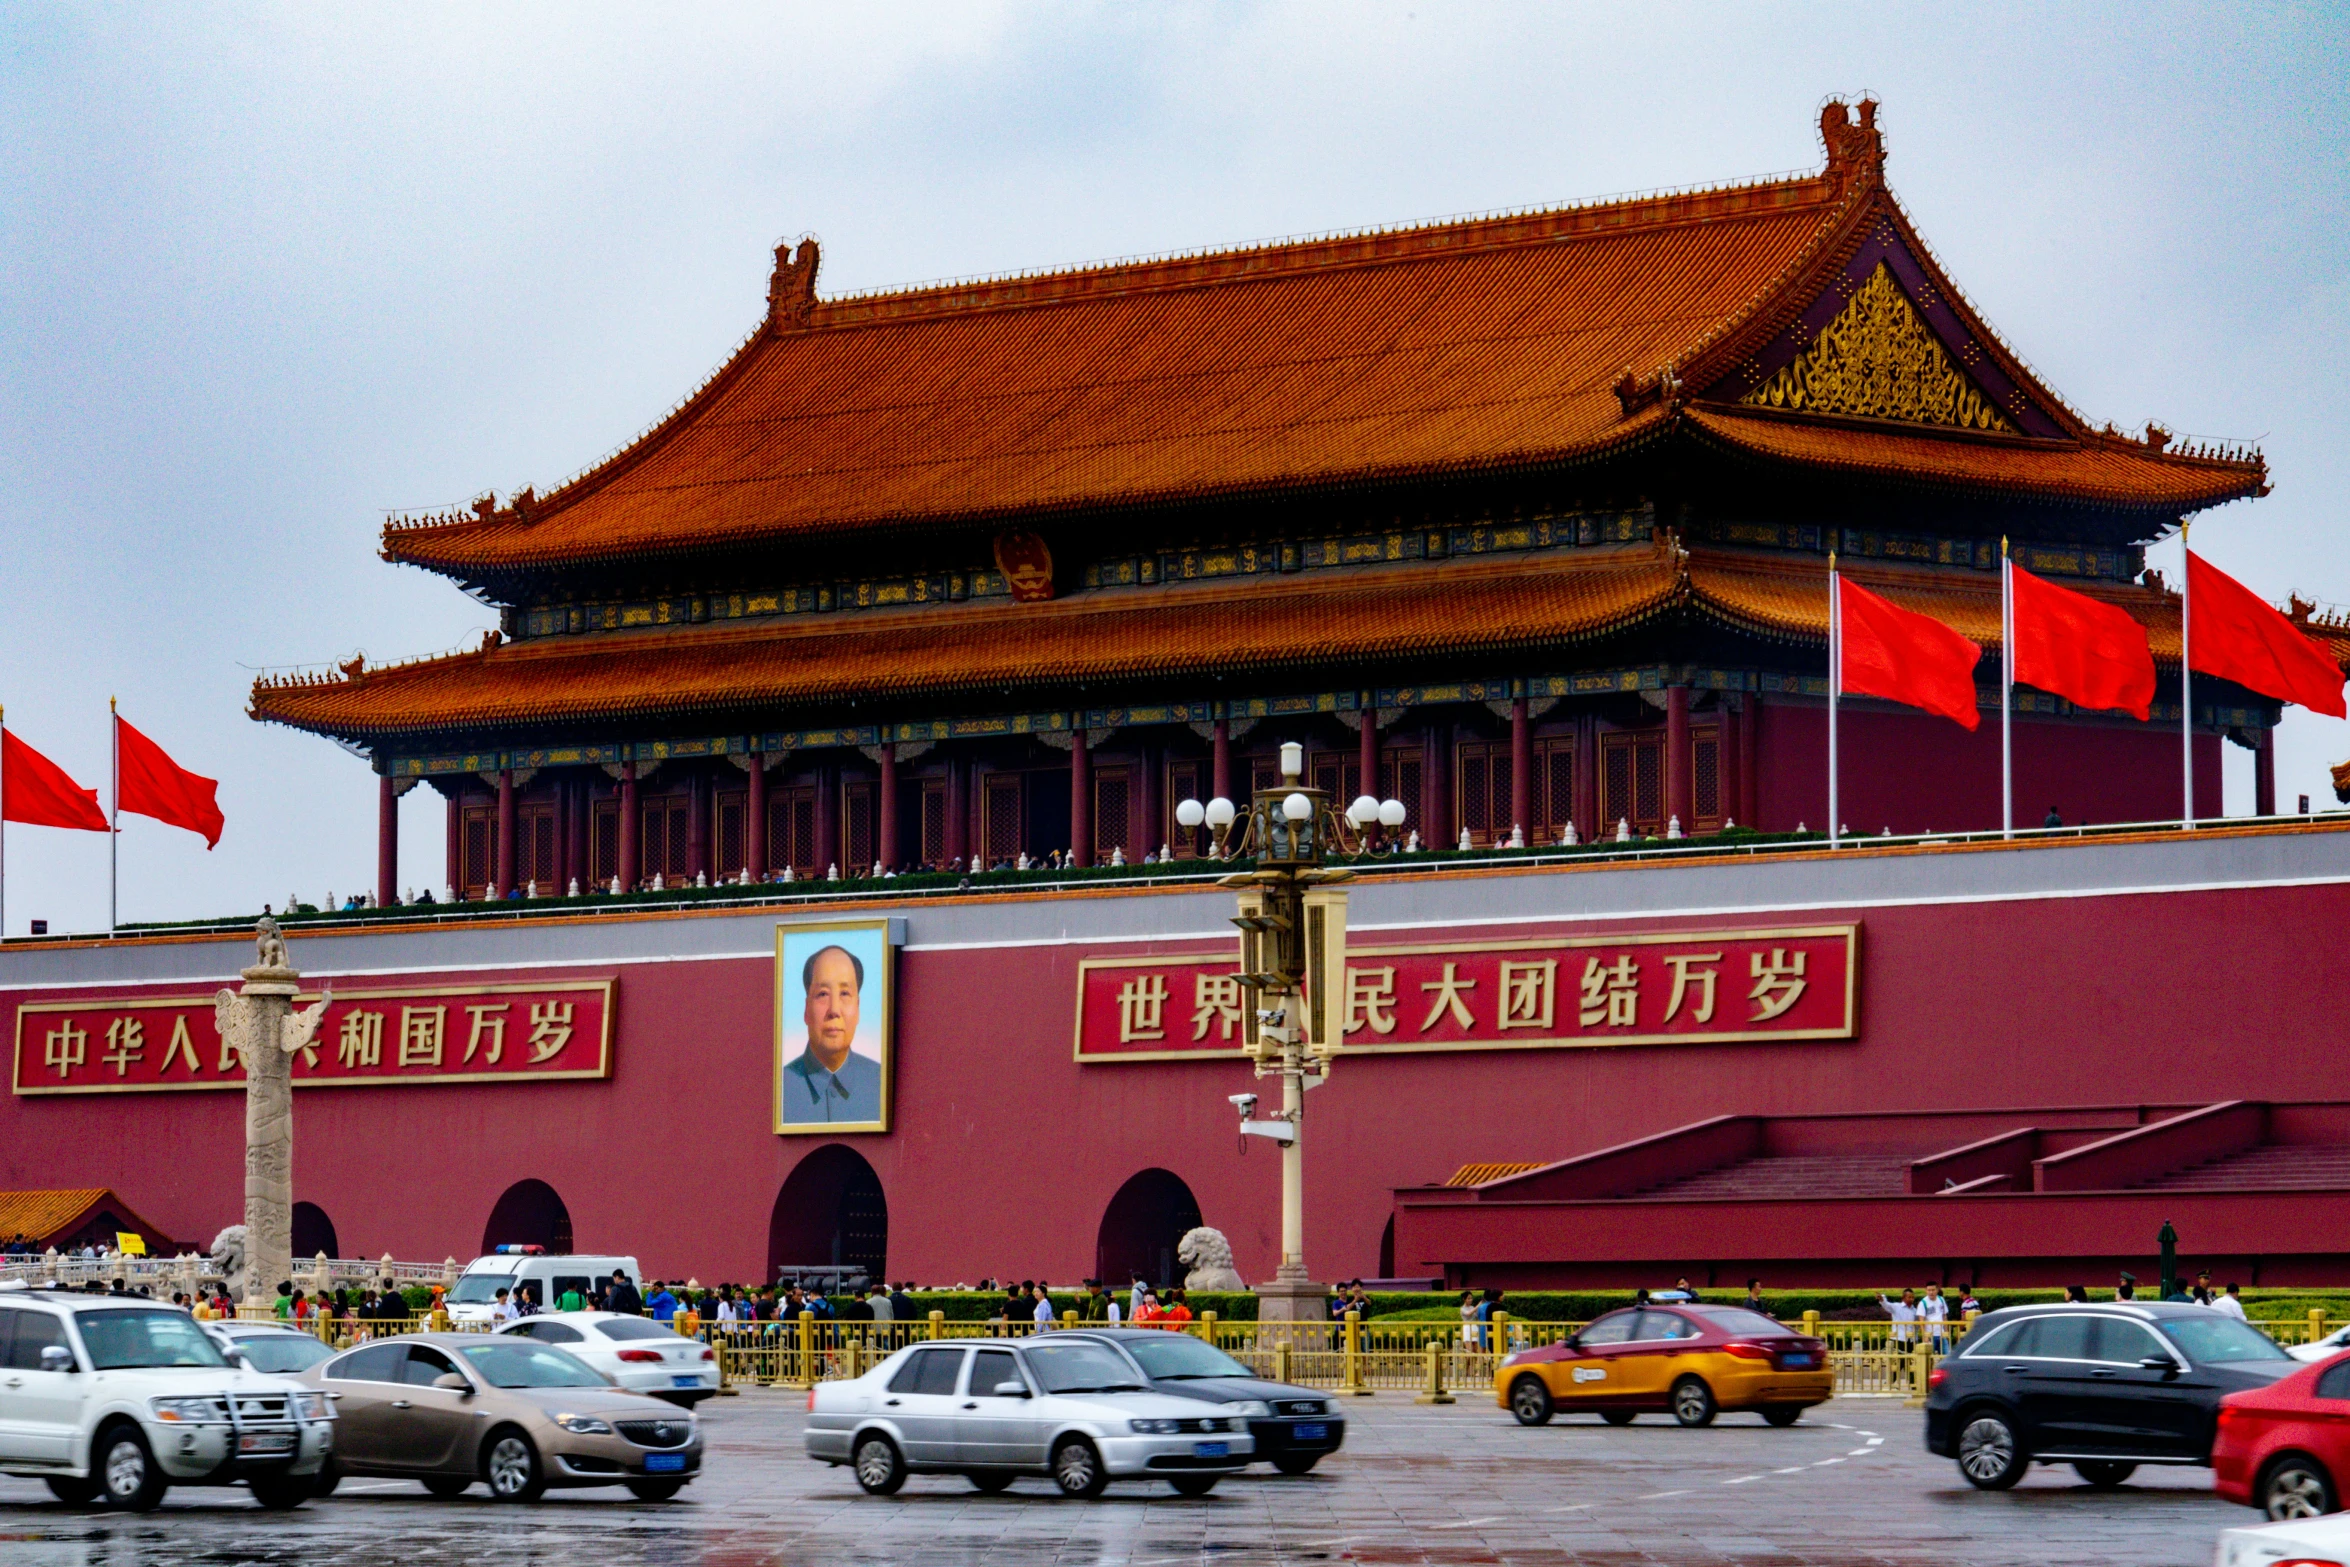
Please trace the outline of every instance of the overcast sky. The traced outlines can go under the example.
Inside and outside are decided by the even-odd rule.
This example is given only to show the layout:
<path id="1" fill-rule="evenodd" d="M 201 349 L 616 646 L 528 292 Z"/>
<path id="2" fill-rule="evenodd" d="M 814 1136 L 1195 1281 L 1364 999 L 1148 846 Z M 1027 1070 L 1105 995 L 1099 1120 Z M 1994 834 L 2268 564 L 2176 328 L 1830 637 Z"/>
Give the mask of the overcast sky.
<path id="1" fill-rule="evenodd" d="M 776 238 L 820 234 L 826 292 L 1814 168 L 1818 102 L 1875 90 L 1896 192 L 1975 303 L 2090 418 L 2263 443 L 2277 491 L 2207 514 L 2196 544 L 2263 594 L 2350 602 L 2343 350 L 2350 337 L 2345 18 L 2340 7 L 1487 6 L 1420 4 L 765 6 L 422 5 L 9 6 L 0 16 L 0 696 L 9 729 L 104 790 L 107 698 L 188 766 L 219 776 L 228 832 L 212 854 L 192 835 L 128 818 L 122 845 L 125 919 L 219 915 L 372 883 L 375 791 L 365 763 L 325 740 L 251 722 L 242 711 L 256 669 L 424 653 L 472 640 L 494 617 L 443 580 L 375 558 L 382 514 L 563 480 L 659 417 L 758 321 Z M 103 926 L 107 851 L 102 835 L 10 828 L 6 928 Z M 2350 755 L 2350 728 L 2295 712 L 2283 731 L 2278 790 L 2332 804 L 2325 767 Z M 417 789 L 403 809 L 402 881 L 442 881 L 439 797 Z M 2249 755 L 2229 748 L 2230 809 L 2250 808 Z"/>

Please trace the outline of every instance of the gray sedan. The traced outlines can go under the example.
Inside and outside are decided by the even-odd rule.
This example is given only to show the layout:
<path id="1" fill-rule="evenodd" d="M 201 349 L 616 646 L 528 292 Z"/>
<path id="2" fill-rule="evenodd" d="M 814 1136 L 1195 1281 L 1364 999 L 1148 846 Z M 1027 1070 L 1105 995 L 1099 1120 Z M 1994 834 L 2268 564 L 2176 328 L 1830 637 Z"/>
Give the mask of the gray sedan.
<path id="1" fill-rule="evenodd" d="M 1191 1400 L 1148 1391 L 1126 1358 L 1096 1339 L 1047 1335 L 1030 1340 L 926 1343 L 899 1352 L 859 1379 L 820 1384 L 811 1396 L 805 1443 L 812 1460 L 852 1467 L 862 1488 L 876 1496 L 895 1492 L 911 1473 L 960 1473 L 983 1491 L 1001 1491 L 1020 1475 L 1048 1476 L 1070 1497 L 1096 1497 L 1113 1479 L 1164 1478 L 1183 1496 L 1204 1496 L 1222 1476 L 1246 1467 L 1254 1446 L 1246 1420 Z"/>

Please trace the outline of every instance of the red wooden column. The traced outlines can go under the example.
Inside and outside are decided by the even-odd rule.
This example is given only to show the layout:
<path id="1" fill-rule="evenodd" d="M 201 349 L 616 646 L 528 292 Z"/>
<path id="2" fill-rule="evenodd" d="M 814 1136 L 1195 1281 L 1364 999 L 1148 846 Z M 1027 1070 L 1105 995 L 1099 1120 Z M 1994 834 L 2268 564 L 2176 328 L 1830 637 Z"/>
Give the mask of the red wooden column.
<path id="1" fill-rule="evenodd" d="M 516 885 L 516 797 L 512 769 L 501 769 L 498 778 L 497 803 L 497 840 L 494 881 L 490 894 L 493 899 L 505 897 Z"/>
<path id="2" fill-rule="evenodd" d="M 1717 796 L 1722 814 L 1727 822 L 1744 822 L 1740 804 L 1738 732 L 1743 726 L 1741 713 L 1731 705 L 1731 697 L 1721 698 L 1717 747 Z"/>
<path id="3" fill-rule="evenodd" d="M 711 879 L 712 834 L 711 829 L 711 782 L 706 775 L 697 772 L 688 779 L 688 873 L 698 875 L 705 879 Z"/>
<path id="4" fill-rule="evenodd" d="M 1359 741 L 1360 794 L 1380 798 L 1380 754 L 1377 730 L 1377 711 L 1373 703 L 1373 692 L 1363 692 L 1362 722 Z M 1335 802 L 1342 814 L 1351 803 L 1351 799 Z"/>
<path id="5" fill-rule="evenodd" d="M 1739 820 L 1751 827 L 1759 827 L 1759 757 L 1758 734 L 1762 719 L 1763 697 L 1758 691 L 1748 694 L 1739 730 Z"/>
<path id="6" fill-rule="evenodd" d="M 1571 813 L 1579 842 L 1587 842 L 1600 835 L 1598 787 L 1598 758 L 1599 742 L 1597 720 L 1586 713 L 1577 718 L 1572 763 L 1572 796 Z"/>
<path id="7" fill-rule="evenodd" d="M 1448 722 L 1430 723 L 1425 733 L 1423 752 L 1421 841 L 1424 849 L 1451 849 L 1457 842 L 1457 832 L 1452 820 L 1450 780 L 1451 756 L 1450 742 L 1452 725 Z"/>
<path id="8" fill-rule="evenodd" d="M 1513 698 L 1511 712 L 1511 744 L 1512 772 L 1510 797 L 1513 828 L 1523 832 L 1528 842 L 1534 841 L 1535 828 L 1531 810 L 1532 792 L 1533 750 L 1528 698 L 1522 695 Z"/>
<path id="9" fill-rule="evenodd" d="M 641 841 L 642 825 L 638 796 L 636 763 L 632 760 L 623 763 L 620 783 L 618 867 L 617 876 L 623 892 L 632 892 L 636 888 L 641 862 Z"/>
<path id="10" fill-rule="evenodd" d="M 575 814 L 572 784 L 568 777 L 557 775 L 553 787 L 553 852 L 551 896 L 565 895 L 567 880 L 575 874 L 575 862 L 572 857 L 570 826 Z"/>
<path id="11" fill-rule="evenodd" d="M 1135 859 L 1156 854 L 1167 832 L 1167 815 L 1163 800 L 1165 770 L 1163 744 L 1155 740 L 1144 740 L 1138 748 L 1139 786 L 1132 794 L 1128 837 L 1137 849 Z"/>
<path id="12" fill-rule="evenodd" d="M 453 793 L 446 798 L 445 892 L 456 898 L 463 898 L 466 890 L 462 872 L 462 808 L 459 794 Z"/>
<path id="13" fill-rule="evenodd" d="M 877 860 L 884 869 L 893 870 L 899 866 L 899 788 L 895 744 L 885 739 L 880 746 L 877 818 Z"/>
<path id="14" fill-rule="evenodd" d="M 593 867 L 589 852 L 593 791 L 588 774 L 584 772 L 570 780 L 567 791 L 570 807 L 566 828 L 567 844 L 566 892 L 571 882 L 577 882 L 583 891 L 593 891 Z"/>
<path id="15" fill-rule="evenodd" d="M 766 835 L 766 767 L 763 753 L 755 748 L 750 755 L 745 830 L 745 866 L 754 881 L 764 881 L 768 871 Z"/>
<path id="16" fill-rule="evenodd" d="M 1667 831 L 1676 816 L 1684 833 L 1693 831 L 1693 751 L 1690 721 L 1690 689 L 1685 683 L 1667 687 L 1667 721 L 1665 767 L 1667 778 L 1666 803 Z"/>
<path id="17" fill-rule="evenodd" d="M 2259 740 L 2254 752 L 2255 786 L 2255 814 L 2263 817 L 2276 815 L 2274 729 L 2264 729 L 2259 732 Z"/>
<path id="18" fill-rule="evenodd" d="M 826 763 L 818 768 L 815 810 L 815 832 L 814 855 L 818 875 L 840 874 L 840 832 L 841 778 L 838 764 Z"/>
<path id="19" fill-rule="evenodd" d="M 1219 716 L 1214 722 L 1212 749 L 1212 766 L 1211 799 L 1220 798 L 1232 801 L 1232 760 L 1229 718 Z M 1235 805 L 1245 805 L 1246 801 L 1235 801 Z"/>
<path id="20" fill-rule="evenodd" d="M 398 794 L 395 780 L 387 773 L 379 778 L 378 903 L 382 907 L 396 907 L 401 901 L 397 883 L 398 863 Z"/>
<path id="21" fill-rule="evenodd" d="M 1070 816 L 1071 862 L 1080 868 L 1093 865 L 1093 810 L 1091 765 L 1086 731 L 1080 728 L 1073 731 L 1071 751 L 1071 799 Z"/>

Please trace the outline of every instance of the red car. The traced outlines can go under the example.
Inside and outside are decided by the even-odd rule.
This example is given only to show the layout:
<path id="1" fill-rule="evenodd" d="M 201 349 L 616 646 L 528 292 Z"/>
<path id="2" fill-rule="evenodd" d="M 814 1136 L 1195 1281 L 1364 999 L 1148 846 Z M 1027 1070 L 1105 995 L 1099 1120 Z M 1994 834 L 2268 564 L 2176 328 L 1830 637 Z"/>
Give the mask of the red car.
<path id="1" fill-rule="evenodd" d="M 2334 1512 L 2342 1506 L 2342 1485 L 2350 1479 L 2350 1354 L 2303 1368 L 2265 1387 L 2230 1394 L 2220 1403 L 2211 1459 L 2218 1496 L 2260 1509 L 2273 1520 L 2301 1519 Z"/>

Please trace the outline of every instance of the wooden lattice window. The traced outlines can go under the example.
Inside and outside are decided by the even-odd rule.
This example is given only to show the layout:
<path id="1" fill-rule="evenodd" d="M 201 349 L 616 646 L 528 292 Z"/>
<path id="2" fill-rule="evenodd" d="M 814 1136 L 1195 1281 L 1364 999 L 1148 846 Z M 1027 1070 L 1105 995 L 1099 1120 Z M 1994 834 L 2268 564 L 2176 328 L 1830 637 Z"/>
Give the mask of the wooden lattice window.
<path id="1" fill-rule="evenodd" d="M 918 861 L 925 866 L 942 864 L 946 857 L 947 792 L 944 781 L 924 782 L 920 792 Z"/>
<path id="2" fill-rule="evenodd" d="M 991 773 L 984 776 L 982 788 L 982 835 L 981 853 L 984 863 L 991 865 L 1016 860 L 1023 851 L 1023 818 L 1024 802 L 1021 776 L 1016 773 Z"/>
<path id="3" fill-rule="evenodd" d="M 1711 832 L 1720 830 L 1724 813 L 1721 789 L 1721 731 L 1717 724 L 1692 729 L 1693 780 L 1692 795 L 1693 821 L 1684 824 L 1685 830 Z"/>
<path id="4" fill-rule="evenodd" d="M 1513 827 L 1534 825 L 1514 822 L 1512 807 L 1514 760 L 1509 742 L 1464 742 L 1456 752 L 1456 806 L 1460 826 L 1466 828 L 1474 845 L 1482 846 L 1507 842 Z"/>
<path id="5" fill-rule="evenodd" d="M 1613 732 L 1602 736 L 1601 755 L 1602 799 L 1598 835 L 1611 838 L 1619 821 L 1628 821 L 1634 834 L 1654 837 L 1664 831 L 1662 775 L 1663 741 L 1662 731 Z"/>
<path id="6" fill-rule="evenodd" d="M 1421 812 L 1422 754 L 1418 748 L 1383 749 L 1381 758 L 1382 800 L 1392 799 L 1403 803 L 1407 812 L 1405 825 L 1394 830 L 1400 835 L 1409 833 L 1419 826 L 1417 819 Z"/>
<path id="7" fill-rule="evenodd" d="M 665 886 L 675 886 L 692 878 L 689 857 L 690 805 L 687 797 L 680 795 L 640 801 L 642 826 L 640 875 L 648 880 L 657 873 L 663 877 Z"/>
<path id="8" fill-rule="evenodd" d="M 464 882 L 463 893 L 469 899 L 477 899 L 483 896 L 496 870 L 498 820 L 495 805 L 486 807 L 468 807 L 463 811 L 461 865 Z"/>
<path id="9" fill-rule="evenodd" d="M 527 887 L 535 883 L 541 895 L 556 895 L 563 890 L 558 884 L 556 814 L 555 806 L 551 802 L 517 806 L 517 849 L 515 877 L 518 886 Z"/>
<path id="10" fill-rule="evenodd" d="M 846 850 L 842 871 L 844 875 L 869 873 L 876 857 L 876 787 L 869 783 L 850 783 L 843 786 L 843 819 L 845 824 Z"/>
<path id="11" fill-rule="evenodd" d="M 716 855 L 714 869 L 721 879 L 736 876 L 748 867 L 748 847 L 746 837 L 748 817 L 748 798 L 746 790 L 716 794 Z"/>
<path id="12" fill-rule="evenodd" d="M 1093 828 L 1095 863 L 1107 863 L 1113 850 L 1124 852 L 1128 861 L 1133 859 L 1131 840 L 1132 828 L 1131 814 L 1132 780 L 1128 769 L 1118 768 L 1098 770 L 1094 775 L 1094 819 Z"/>
<path id="13" fill-rule="evenodd" d="M 1309 758 L 1308 775 L 1312 786 L 1325 791 L 1341 813 L 1361 792 L 1361 772 L 1359 752 L 1319 752 Z"/>
<path id="14" fill-rule="evenodd" d="M 822 869 L 814 865 L 815 843 L 816 790 L 809 787 L 792 787 L 771 791 L 768 800 L 768 845 L 771 865 L 778 869 L 786 865 L 792 867 L 797 876 L 817 874 Z"/>
<path id="15" fill-rule="evenodd" d="M 1187 799 L 1196 799 L 1204 805 L 1211 796 L 1212 770 L 1208 763 L 1194 759 L 1172 761 L 1168 764 L 1163 819 L 1158 826 L 1160 833 L 1179 858 L 1194 857 L 1204 853 L 1210 840 L 1206 829 L 1184 829 L 1175 822 L 1174 808 Z"/>
<path id="16" fill-rule="evenodd" d="M 1575 747 L 1573 739 L 1561 738 L 1538 741 L 1535 760 L 1535 777 L 1537 781 L 1534 804 L 1541 840 L 1554 843 L 1573 816 Z"/>
<path id="17" fill-rule="evenodd" d="M 591 812 L 590 859 L 593 878 L 599 889 L 607 887 L 618 872 L 619 834 L 619 802 L 608 798 L 596 801 Z"/>

